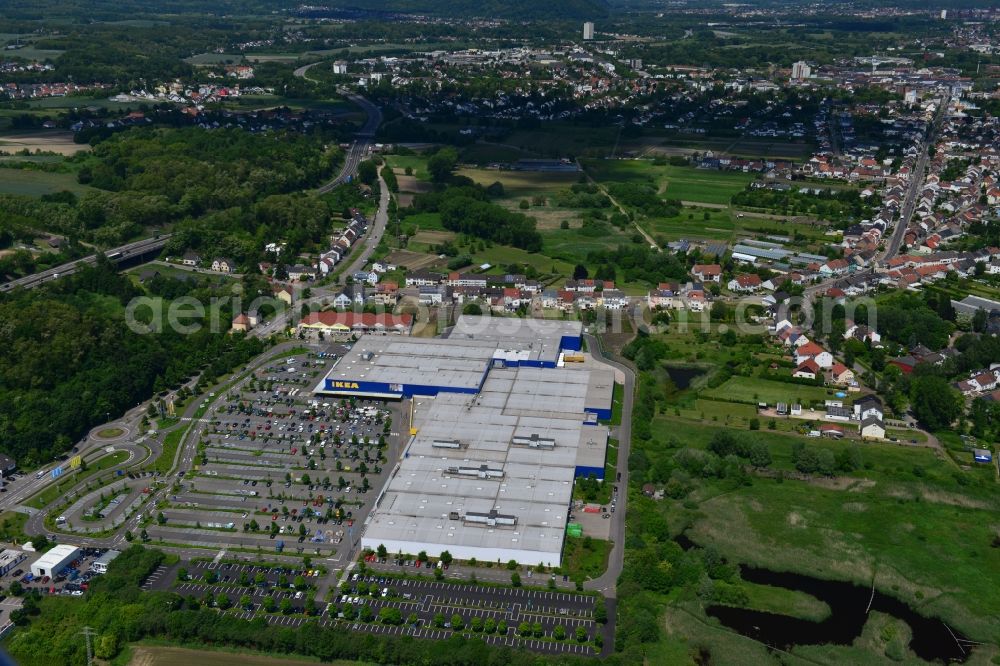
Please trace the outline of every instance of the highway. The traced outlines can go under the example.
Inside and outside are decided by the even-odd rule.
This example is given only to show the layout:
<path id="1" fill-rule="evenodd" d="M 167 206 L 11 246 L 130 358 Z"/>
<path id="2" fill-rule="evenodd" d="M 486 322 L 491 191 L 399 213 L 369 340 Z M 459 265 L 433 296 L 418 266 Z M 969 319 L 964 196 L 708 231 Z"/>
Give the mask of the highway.
<path id="1" fill-rule="evenodd" d="M 42 271 L 0 285 L 0 292 L 11 290 L 18 287 L 29 289 L 44 283 L 76 272 L 80 266 L 96 264 L 97 255 L 93 254 L 71 262 Z M 156 237 L 133 242 L 108 250 L 105 254 L 113 263 L 163 249 L 172 234 L 164 234 Z"/>
<path id="2" fill-rule="evenodd" d="M 357 137 L 348 151 L 340 173 L 336 178 L 318 189 L 319 193 L 325 193 L 346 182 L 355 176 L 361 162 L 369 155 L 373 142 L 374 135 L 382 121 L 382 114 L 379 108 L 367 99 L 361 96 L 345 90 L 339 91 L 349 100 L 360 107 L 366 113 L 367 119 L 364 125 L 357 133 Z"/>

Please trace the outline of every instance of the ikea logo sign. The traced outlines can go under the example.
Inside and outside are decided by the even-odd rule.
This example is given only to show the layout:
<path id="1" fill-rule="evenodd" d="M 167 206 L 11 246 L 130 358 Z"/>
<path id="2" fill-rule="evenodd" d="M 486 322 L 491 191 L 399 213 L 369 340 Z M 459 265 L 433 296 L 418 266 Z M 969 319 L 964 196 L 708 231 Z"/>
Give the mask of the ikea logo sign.
<path id="1" fill-rule="evenodd" d="M 356 390 L 360 388 L 358 382 L 340 381 L 330 381 L 331 388 L 342 389 L 352 389 Z"/>

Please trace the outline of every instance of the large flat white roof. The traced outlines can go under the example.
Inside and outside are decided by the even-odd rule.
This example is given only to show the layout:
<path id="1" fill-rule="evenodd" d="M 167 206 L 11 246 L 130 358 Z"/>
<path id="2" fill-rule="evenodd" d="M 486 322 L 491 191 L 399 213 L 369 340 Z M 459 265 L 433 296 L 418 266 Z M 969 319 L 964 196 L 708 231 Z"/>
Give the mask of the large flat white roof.
<path id="1" fill-rule="evenodd" d="M 417 432 L 407 445 L 405 457 L 394 472 L 367 523 L 362 539 L 363 546 L 414 553 L 424 550 L 434 557 L 447 549 L 456 559 L 515 560 L 524 564 L 559 565 L 577 465 L 602 464 L 608 435 L 607 427 L 584 424 L 584 404 L 593 382 L 591 372 L 610 374 L 603 366 L 591 369 L 576 365 L 562 368 L 493 368 L 478 395 L 441 394 L 433 398 L 415 398 L 414 422 Z M 493 524 L 478 520 L 491 512 L 499 515 Z M 543 442 L 536 446 L 514 442 Z M 516 524 L 503 524 L 508 516 Z"/>

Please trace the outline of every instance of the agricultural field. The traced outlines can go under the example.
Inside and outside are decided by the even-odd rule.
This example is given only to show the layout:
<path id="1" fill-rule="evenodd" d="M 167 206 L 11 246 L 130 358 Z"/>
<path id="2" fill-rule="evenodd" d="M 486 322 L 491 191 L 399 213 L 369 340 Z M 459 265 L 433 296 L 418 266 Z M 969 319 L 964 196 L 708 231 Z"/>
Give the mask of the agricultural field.
<path id="1" fill-rule="evenodd" d="M 14 153 L 26 150 L 30 152 L 40 151 L 65 155 L 72 155 L 78 152 L 91 150 L 89 145 L 74 143 L 72 133 L 56 130 L 35 132 L 23 131 L 0 132 L 0 151 Z"/>

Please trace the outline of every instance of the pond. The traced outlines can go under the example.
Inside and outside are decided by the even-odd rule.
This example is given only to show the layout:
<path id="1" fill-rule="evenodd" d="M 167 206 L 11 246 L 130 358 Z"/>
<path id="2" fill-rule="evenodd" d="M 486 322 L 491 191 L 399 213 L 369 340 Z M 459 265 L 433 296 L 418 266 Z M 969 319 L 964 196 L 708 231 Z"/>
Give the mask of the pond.
<path id="1" fill-rule="evenodd" d="M 722 624 L 744 635 L 776 648 L 788 649 L 796 645 L 834 644 L 849 645 L 860 636 L 871 611 L 881 612 L 908 623 L 912 636 L 909 648 L 922 660 L 934 662 L 964 662 L 968 657 L 972 643 L 958 631 L 948 627 L 943 621 L 921 615 L 902 601 L 865 587 L 846 582 L 825 580 L 809 576 L 746 566 L 740 566 L 742 579 L 753 583 L 801 591 L 826 603 L 832 612 L 824 622 L 814 622 L 775 613 L 719 605 L 706 607 L 707 614 L 720 620 Z M 698 546 L 683 533 L 674 538 L 684 551 Z"/>
<path id="2" fill-rule="evenodd" d="M 705 369 L 695 366 L 666 366 L 666 370 L 675 387 L 679 390 L 685 390 L 691 385 L 692 381 L 707 373 Z"/>
<path id="3" fill-rule="evenodd" d="M 717 618 L 725 625 L 744 635 L 778 648 L 787 649 L 795 645 L 818 644 L 850 645 L 861 633 L 871 611 L 883 612 L 907 623 L 913 632 L 909 648 L 924 661 L 966 661 L 969 644 L 963 636 L 940 620 L 920 615 L 904 602 L 868 588 L 844 582 L 824 580 L 808 576 L 743 566 L 741 570 L 742 579 L 750 582 L 802 591 L 828 604 L 831 610 L 830 618 L 822 622 L 815 622 L 767 612 L 722 606 L 712 606 L 706 609 L 707 614 Z"/>

